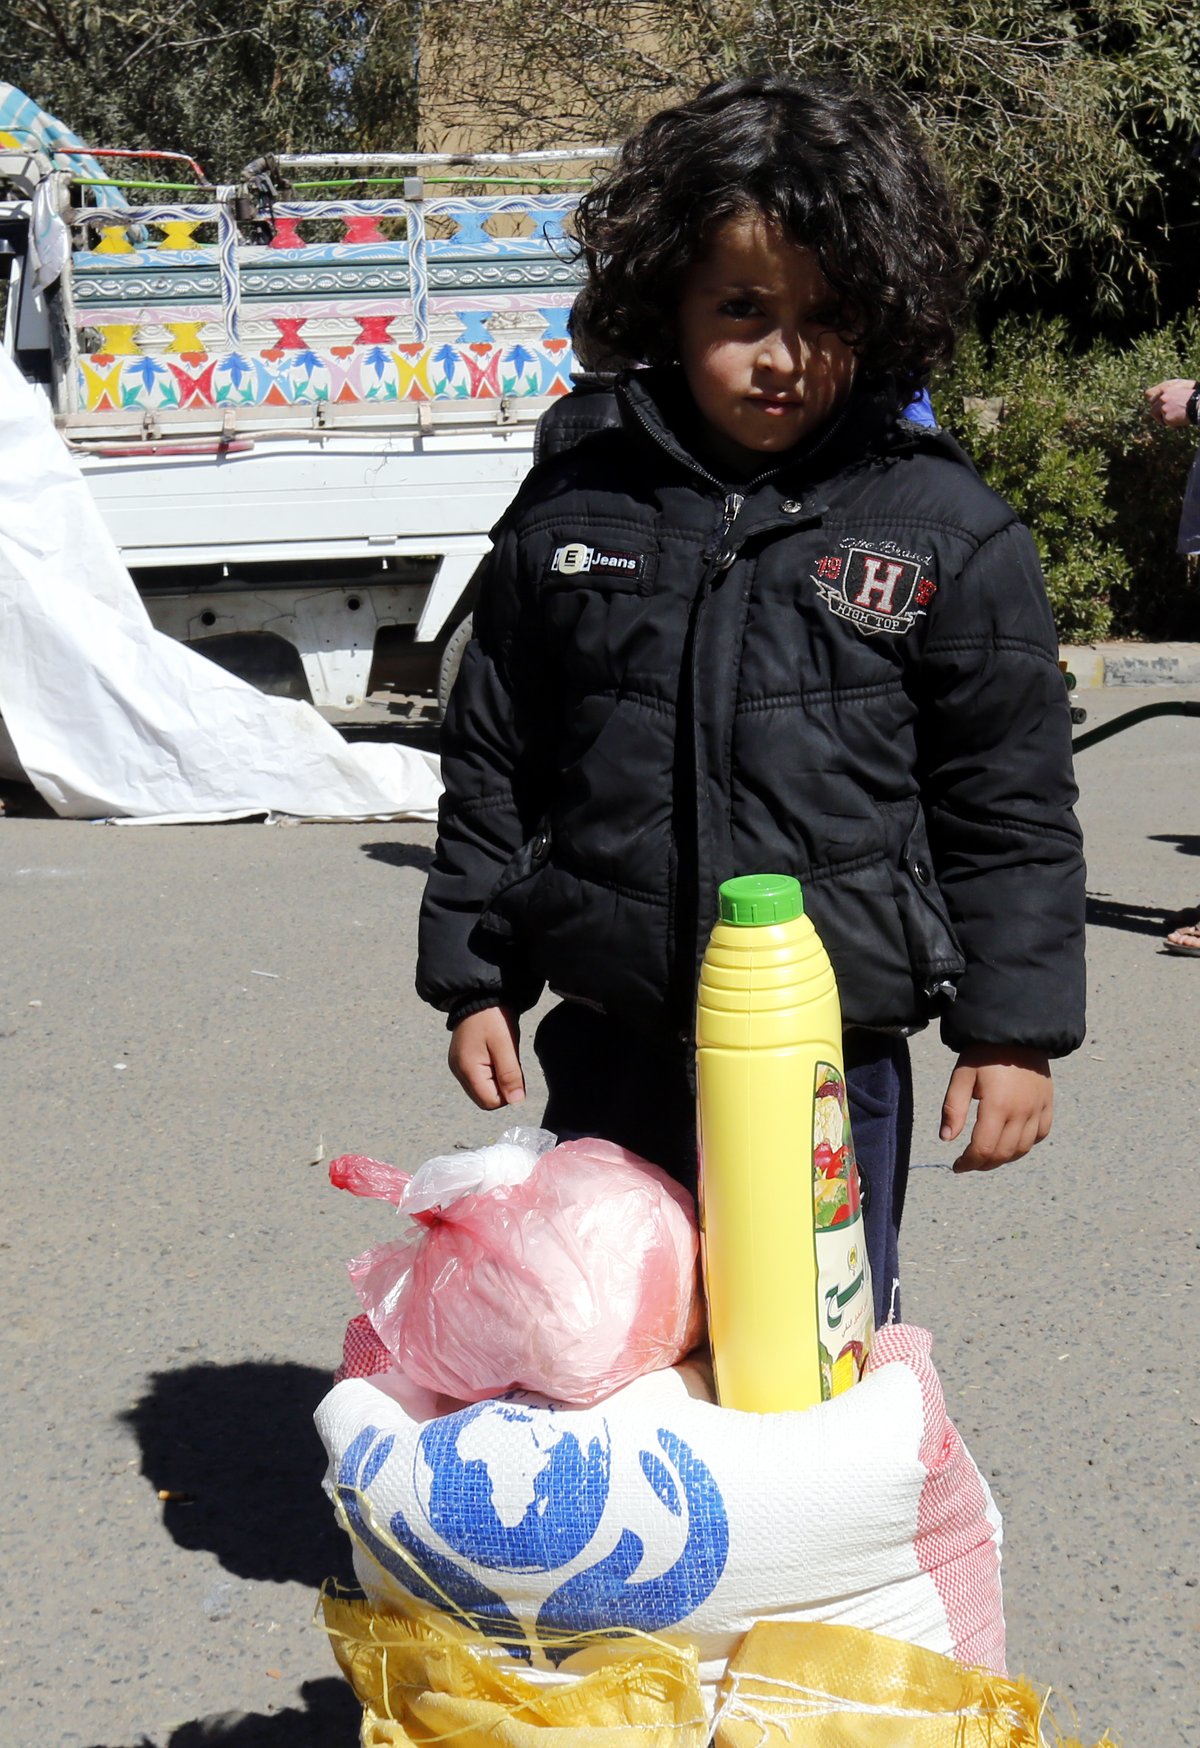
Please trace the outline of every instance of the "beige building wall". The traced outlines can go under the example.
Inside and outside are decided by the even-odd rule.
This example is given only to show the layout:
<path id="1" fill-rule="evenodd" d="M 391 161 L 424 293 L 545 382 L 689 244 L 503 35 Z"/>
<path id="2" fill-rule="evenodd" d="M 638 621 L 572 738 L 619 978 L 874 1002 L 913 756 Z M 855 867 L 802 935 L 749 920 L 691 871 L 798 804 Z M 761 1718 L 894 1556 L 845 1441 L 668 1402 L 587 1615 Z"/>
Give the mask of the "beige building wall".
<path id="1" fill-rule="evenodd" d="M 419 146 L 423 151 L 466 152 L 495 149 L 528 150 L 574 144 L 617 144 L 622 130 L 605 129 L 604 116 L 579 99 L 568 63 L 557 67 L 551 53 L 538 59 L 538 17 L 561 17 L 551 0 L 524 0 L 524 4 L 497 5 L 495 0 L 426 0 L 422 25 L 419 103 Z M 617 37 L 618 47 L 634 57 L 645 54 L 647 70 L 663 62 L 661 18 L 665 10 L 685 11 L 687 0 L 635 0 L 592 7 L 580 0 L 575 13 L 593 24 L 600 39 Z M 660 83 L 657 91 L 649 85 L 639 109 L 646 114 L 678 95 L 679 88 Z M 539 62 L 534 73 L 522 69 L 522 56 Z M 513 119 L 523 106 L 529 112 L 523 120 Z M 580 124 L 580 110 L 588 110 L 588 123 Z M 519 33 L 526 38 L 523 50 L 515 43 Z"/>

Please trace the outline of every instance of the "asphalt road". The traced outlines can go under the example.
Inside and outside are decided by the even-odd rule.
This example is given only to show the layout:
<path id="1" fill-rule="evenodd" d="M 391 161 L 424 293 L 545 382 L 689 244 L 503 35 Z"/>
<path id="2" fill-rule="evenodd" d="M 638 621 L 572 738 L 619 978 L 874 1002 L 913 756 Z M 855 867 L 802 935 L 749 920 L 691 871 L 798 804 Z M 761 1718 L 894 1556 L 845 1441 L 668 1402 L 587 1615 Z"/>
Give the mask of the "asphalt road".
<path id="1" fill-rule="evenodd" d="M 11 816 L 0 820 L 0 1064 L 3 1092 L 2 1293 L 5 1395 L 0 1694 L 1 1748 L 353 1748 L 357 1714 L 312 1614 L 320 1579 L 349 1568 L 319 1484 L 324 1461 L 310 1424 L 354 1305 L 342 1263 L 380 1233 L 380 1208 L 329 1189 L 323 1160 L 356 1149 L 404 1163 L 496 1134 L 501 1124 L 468 1106 L 444 1070 L 445 1032 L 411 993 L 414 919 L 433 832 L 424 826 L 113 828 Z M 1006 1515 L 1005 1575 L 1011 1664 L 1072 1702 L 1089 1745 L 1107 1725 L 1126 1748 L 1200 1744 L 1200 1580 L 1194 1299 L 1200 1229 L 1195 1110 L 1200 964 L 1158 951 L 1166 917 L 1200 909 L 1200 723 L 1165 720 L 1119 736 L 1079 758 L 1090 867 L 1091 1033 L 1083 1051 L 1060 1068 L 1055 1134 L 1030 1160 L 986 1178 L 952 1179 L 935 1128 L 949 1058 L 931 1036 L 917 1043 L 920 1127 L 903 1254 L 907 1318 L 930 1326 L 951 1410 Z M 1158 697 L 1200 696 L 1179 690 L 1085 693 L 1091 723 Z"/>

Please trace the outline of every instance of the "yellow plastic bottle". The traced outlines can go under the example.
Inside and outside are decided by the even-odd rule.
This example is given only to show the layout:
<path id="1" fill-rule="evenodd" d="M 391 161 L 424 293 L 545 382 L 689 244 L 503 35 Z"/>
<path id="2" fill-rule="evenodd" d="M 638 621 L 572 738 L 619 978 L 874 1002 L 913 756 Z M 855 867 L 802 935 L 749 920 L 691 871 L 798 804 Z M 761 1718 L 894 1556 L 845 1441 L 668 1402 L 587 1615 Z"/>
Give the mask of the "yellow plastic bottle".
<path id="1" fill-rule="evenodd" d="M 790 876 L 758 875 L 729 880 L 720 887 L 720 916 L 705 954 L 699 988 L 696 1026 L 703 1260 L 718 1399 L 723 1406 L 758 1412 L 804 1410 L 857 1382 L 873 1333 L 872 1292 L 845 1087 L 840 1006 L 832 966 L 812 923 L 804 914 L 801 884 Z"/>

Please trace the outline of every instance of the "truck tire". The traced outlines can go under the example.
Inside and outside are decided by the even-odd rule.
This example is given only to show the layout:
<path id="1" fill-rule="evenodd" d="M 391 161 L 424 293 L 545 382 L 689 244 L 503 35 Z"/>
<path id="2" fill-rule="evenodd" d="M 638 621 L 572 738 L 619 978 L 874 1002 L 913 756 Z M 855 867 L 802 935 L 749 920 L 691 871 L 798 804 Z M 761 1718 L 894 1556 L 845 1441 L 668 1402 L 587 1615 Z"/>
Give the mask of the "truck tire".
<path id="1" fill-rule="evenodd" d="M 437 699 L 440 716 L 444 716 L 451 691 L 458 675 L 465 649 L 472 635 L 472 619 L 469 614 L 452 631 L 443 648 L 438 668 Z"/>

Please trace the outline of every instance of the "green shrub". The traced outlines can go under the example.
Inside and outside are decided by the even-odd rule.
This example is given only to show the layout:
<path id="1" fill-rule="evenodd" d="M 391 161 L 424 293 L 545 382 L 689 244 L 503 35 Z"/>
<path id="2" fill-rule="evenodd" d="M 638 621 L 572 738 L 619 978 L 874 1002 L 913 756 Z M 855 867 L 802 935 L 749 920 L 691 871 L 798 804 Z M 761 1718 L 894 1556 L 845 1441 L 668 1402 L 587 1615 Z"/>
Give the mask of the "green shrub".
<path id="1" fill-rule="evenodd" d="M 1200 637 L 1200 592 L 1188 585 L 1185 563 L 1174 551 L 1180 509 L 1196 433 L 1165 431 L 1148 419 L 1143 390 L 1156 380 L 1200 371 L 1200 321 L 1193 317 L 1146 334 L 1120 350 L 1102 341 L 1083 351 L 1072 345 L 1063 321 L 1027 321 L 1009 316 L 985 342 L 975 333 L 966 336 L 953 366 L 939 376 L 932 389 L 940 418 L 973 456 L 982 473 L 1029 524 L 1040 552 L 1060 637 L 1067 643 L 1113 636 Z"/>
<path id="2" fill-rule="evenodd" d="M 1180 509 L 1196 445 L 1195 430 L 1165 430 L 1148 420 L 1143 392 L 1147 386 L 1168 377 L 1200 377 L 1200 318 L 1194 316 L 1141 336 L 1124 349 L 1094 347 L 1087 357 L 1073 411 L 1078 440 L 1097 446 L 1108 465 L 1108 503 L 1113 517 L 1109 536 L 1126 558 L 1128 574 L 1113 596 L 1114 630 L 1121 636 L 1200 638 L 1200 592 L 1188 578 L 1185 561 L 1176 551 Z"/>

